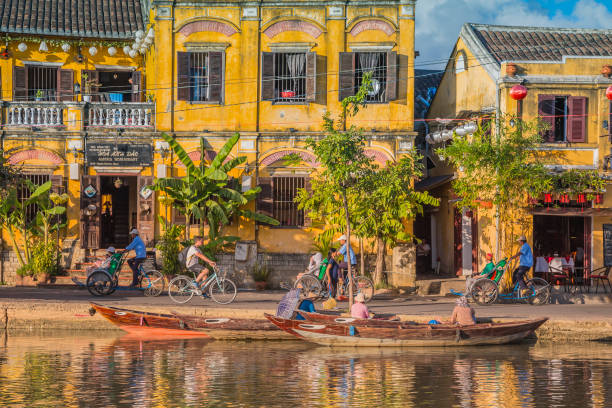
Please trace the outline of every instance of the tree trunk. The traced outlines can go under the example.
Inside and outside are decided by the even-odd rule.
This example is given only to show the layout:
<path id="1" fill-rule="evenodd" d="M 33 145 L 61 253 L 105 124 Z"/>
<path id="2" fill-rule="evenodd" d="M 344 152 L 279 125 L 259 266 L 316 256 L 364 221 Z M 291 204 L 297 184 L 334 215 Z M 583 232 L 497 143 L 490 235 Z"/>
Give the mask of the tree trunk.
<path id="1" fill-rule="evenodd" d="M 351 261 L 350 254 L 351 249 L 350 242 L 351 235 L 350 234 L 350 216 L 348 207 L 348 203 L 345 189 L 343 189 L 342 193 L 345 212 L 346 222 L 346 234 L 347 242 L 346 240 L 347 249 L 346 253 L 347 253 L 346 259 L 347 263 L 348 274 L 349 296 L 349 311 L 353 304 L 353 281 Z"/>
<path id="2" fill-rule="evenodd" d="M 374 280 L 375 285 L 382 283 L 384 279 L 385 260 L 386 250 L 386 244 L 382 238 L 377 237 L 377 252 L 375 273 Z"/>
<path id="3" fill-rule="evenodd" d="M 185 214 L 186 219 L 185 222 L 185 237 L 186 241 L 189 241 L 190 239 L 190 223 L 191 215 L 189 211 L 186 211 Z"/>
<path id="4" fill-rule="evenodd" d="M 365 275 L 365 262 L 364 251 L 363 238 L 360 237 L 359 240 L 360 260 L 360 275 L 363 276 Z"/>

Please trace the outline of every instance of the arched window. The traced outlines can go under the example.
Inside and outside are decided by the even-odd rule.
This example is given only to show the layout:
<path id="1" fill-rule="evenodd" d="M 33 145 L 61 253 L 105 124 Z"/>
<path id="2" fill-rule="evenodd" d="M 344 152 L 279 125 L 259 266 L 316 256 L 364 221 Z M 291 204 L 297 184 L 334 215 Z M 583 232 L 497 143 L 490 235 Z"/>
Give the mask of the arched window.
<path id="1" fill-rule="evenodd" d="M 455 64 L 455 69 L 457 74 L 466 70 L 466 64 L 465 57 L 463 53 L 458 53 L 456 57 Z"/>

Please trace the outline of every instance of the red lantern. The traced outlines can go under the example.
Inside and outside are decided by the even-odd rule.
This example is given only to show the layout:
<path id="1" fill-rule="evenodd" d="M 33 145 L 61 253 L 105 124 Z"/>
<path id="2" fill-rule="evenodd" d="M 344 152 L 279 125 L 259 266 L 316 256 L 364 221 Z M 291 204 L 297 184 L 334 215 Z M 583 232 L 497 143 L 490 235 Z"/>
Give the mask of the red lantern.
<path id="1" fill-rule="evenodd" d="M 4 50 L 3 49 L 1 53 L 0 51 L 0 57 L 4 59 L 8 59 L 10 57 L 9 53 L 8 48 L 5 47 Z"/>
<path id="2" fill-rule="evenodd" d="M 519 100 L 523 100 L 527 95 L 527 89 L 525 86 L 521 85 L 514 85 L 510 90 L 510 94 L 511 98 L 518 101 Z"/>
<path id="3" fill-rule="evenodd" d="M 586 202 L 586 195 L 584 194 L 578 194 L 577 198 L 577 202 L 580 204 L 585 204 Z"/>
<path id="4" fill-rule="evenodd" d="M 595 197 L 595 204 L 602 204 L 603 200 L 603 195 L 601 194 L 596 194 Z"/>
<path id="5" fill-rule="evenodd" d="M 552 194 L 550 193 L 545 193 L 544 196 L 544 203 L 547 204 L 551 204 L 552 202 Z"/>
<path id="6" fill-rule="evenodd" d="M 610 86 L 606 89 L 606 95 L 607 99 L 612 100 L 612 85 Z"/>
<path id="7" fill-rule="evenodd" d="M 568 194 L 562 194 L 560 197 L 560 202 L 563 204 L 568 204 L 570 203 L 570 199 Z"/>

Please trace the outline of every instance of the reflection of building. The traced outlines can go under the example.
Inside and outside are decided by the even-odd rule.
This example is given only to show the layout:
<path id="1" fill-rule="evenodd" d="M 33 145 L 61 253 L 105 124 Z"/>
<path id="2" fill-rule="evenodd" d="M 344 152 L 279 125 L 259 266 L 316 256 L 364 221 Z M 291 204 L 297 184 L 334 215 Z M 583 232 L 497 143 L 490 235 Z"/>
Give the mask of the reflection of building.
<path id="1" fill-rule="evenodd" d="M 612 30 L 562 29 L 464 24 L 428 113 L 430 134 L 471 121 L 484 121 L 498 110 L 503 113 L 517 114 L 527 121 L 538 118 L 549 123 L 550 129 L 545 135 L 542 151 L 555 159 L 550 170 L 561 172 L 570 169 L 592 169 L 608 175 L 604 162 L 611 148 L 607 136 L 610 132 L 611 106 L 605 95 L 606 88 L 612 84 L 612 79 L 601 66 L 612 64 Z M 447 273 L 468 274 L 483 267 L 486 252 L 495 252 L 494 210 L 484 205 L 473 211 L 458 208 L 449 184 L 455 174 L 432 150 L 443 145 L 436 143 L 429 146 L 427 154 L 428 176 L 422 183 L 434 196 L 441 198 L 441 205 L 437 211 L 426 215 L 424 222 L 425 236 L 431 236 L 432 253 L 440 254 L 441 270 Z M 563 254 L 582 249 L 586 266 L 600 267 L 603 263 L 602 224 L 606 223 L 612 201 L 611 193 L 605 193 L 602 202 L 578 203 L 579 196 L 571 197 L 572 202 L 565 204 L 554 202 L 559 208 L 549 208 L 545 205 L 538 206 L 523 220 L 527 226 L 522 232 L 527 236 L 536 253 L 547 254 L 556 250 Z M 509 96 L 511 87 L 522 83 L 528 89 L 527 97 L 519 103 Z M 435 118 L 452 119 L 439 122 Z"/>
<path id="2" fill-rule="evenodd" d="M 110 244 L 125 246 L 127 229 L 136 225 L 150 246 L 159 232 L 155 215 L 168 213 L 145 188 L 157 178 L 184 175 L 184 167 L 159 136 L 161 131 L 173 133 L 194 160 L 211 160 L 230 135 L 238 130 L 242 139 L 231 156 L 246 155 L 249 163 L 240 170 L 242 186 L 259 185 L 263 190 L 256 208 L 282 221 L 279 229 L 244 222 L 231 228 L 245 240 L 255 241 L 262 250 L 279 253 L 306 253 L 312 244 L 308 221 L 292 201 L 297 189 L 305 186 L 316 161 L 303 145 L 308 136 L 321 136 L 323 112 L 338 116 L 341 112 L 340 99 L 355 93 L 363 71 L 373 71 L 376 82 L 367 108 L 346 124 L 365 128 L 369 139 L 367 153 L 383 164 L 412 148 L 413 130 L 414 1 L 390 0 L 382 5 L 373 0 L 349 6 L 323 0 L 280 6 L 278 2 L 238 3 L 176 1 L 172 2 L 128 0 L 120 2 L 93 1 L 92 12 L 77 18 L 65 9 L 69 3 L 53 3 L 54 13 L 42 13 L 27 26 L 17 21 L 17 13 L 4 16 L 2 30 L 21 39 L 8 41 L 9 59 L 0 61 L 4 107 L 4 152 L 12 164 L 22 164 L 28 173 L 50 176 L 57 188 L 65 188 L 71 195 L 65 246 L 74 249 L 72 260 L 79 261 L 84 253 Z M 103 206 L 107 200 L 112 204 L 112 228 L 102 225 Z M 301 165 L 287 168 L 282 157 L 296 153 L 302 157 Z M 204 138 L 208 151 L 203 159 L 199 154 L 200 138 Z M 179 215 L 168 212 L 174 223 L 184 222 Z"/>

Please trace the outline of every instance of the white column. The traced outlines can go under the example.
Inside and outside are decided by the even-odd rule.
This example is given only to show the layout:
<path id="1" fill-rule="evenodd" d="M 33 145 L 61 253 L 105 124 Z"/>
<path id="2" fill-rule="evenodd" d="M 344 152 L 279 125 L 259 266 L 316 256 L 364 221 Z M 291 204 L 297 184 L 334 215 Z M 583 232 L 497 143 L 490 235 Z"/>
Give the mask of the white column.
<path id="1" fill-rule="evenodd" d="M 437 265 L 438 252 L 437 245 L 438 247 L 437 236 L 437 221 L 435 213 L 430 213 L 430 221 L 431 241 L 430 246 L 431 244 L 431 269 L 435 269 Z"/>
<path id="2" fill-rule="evenodd" d="M 472 219 L 468 215 L 468 210 L 464 209 L 462 211 L 462 270 L 463 268 L 462 274 L 465 276 L 470 276 L 472 272 Z"/>

